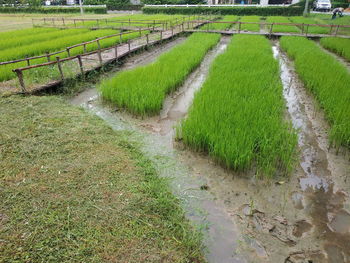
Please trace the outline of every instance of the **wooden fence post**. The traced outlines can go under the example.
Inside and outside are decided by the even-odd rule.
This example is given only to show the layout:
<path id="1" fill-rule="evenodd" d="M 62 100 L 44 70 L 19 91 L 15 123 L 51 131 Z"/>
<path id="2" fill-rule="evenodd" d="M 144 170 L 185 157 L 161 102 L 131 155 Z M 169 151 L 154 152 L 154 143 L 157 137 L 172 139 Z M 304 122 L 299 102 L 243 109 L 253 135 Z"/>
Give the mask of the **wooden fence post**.
<path id="1" fill-rule="evenodd" d="M 24 84 L 23 74 L 21 70 L 20 69 L 16 69 L 13 71 L 15 71 L 19 80 L 20 85 L 23 93 L 26 93 L 25 82 Z"/>
<path id="2" fill-rule="evenodd" d="M 271 36 L 273 29 L 274 22 L 273 24 L 272 22 L 270 29 L 269 35 Z"/>
<path id="3" fill-rule="evenodd" d="M 160 40 L 162 40 L 162 31 L 160 31 Z"/>
<path id="4" fill-rule="evenodd" d="M 146 43 L 148 46 L 149 42 L 149 34 L 146 34 Z"/>
<path id="5" fill-rule="evenodd" d="M 80 55 L 77 56 L 77 57 L 79 65 L 80 71 L 81 71 L 81 75 L 84 76 L 84 72 L 82 60 Z"/>
<path id="6" fill-rule="evenodd" d="M 100 65 L 102 66 L 102 64 L 103 60 L 102 62 L 101 48 L 99 40 L 97 40 L 98 50 L 97 52 Z"/>
<path id="7" fill-rule="evenodd" d="M 61 76 L 62 82 L 64 80 L 64 76 L 60 60 L 60 57 L 56 57 L 57 65 Z"/>
<path id="8" fill-rule="evenodd" d="M 171 36 L 173 36 L 173 26 L 171 29 Z"/>
<path id="9" fill-rule="evenodd" d="M 118 56 L 118 51 L 117 50 L 118 46 L 117 45 L 114 47 L 115 53 L 115 57 L 117 60 Z"/>
<path id="10" fill-rule="evenodd" d="M 63 16 L 62 18 L 62 23 L 64 27 L 65 25 L 65 21 Z"/>
<path id="11" fill-rule="evenodd" d="M 241 22 L 239 20 L 238 24 L 239 28 L 238 26 L 238 33 L 240 33 L 241 29 Z"/>
<path id="12" fill-rule="evenodd" d="M 67 48 L 66 49 L 68 56 L 69 58 L 70 56 L 70 50 L 71 49 Z"/>
<path id="13" fill-rule="evenodd" d="M 332 26 L 331 24 L 330 29 L 329 35 L 332 35 L 333 25 Z"/>
<path id="14" fill-rule="evenodd" d="M 119 43 L 122 43 L 122 33 L 120 33 L 119 37 L 120 35 L 120 39 Z"/>
<path id="15" fill-rule="evenodd" d="M 127 41 L 128 47 L 128 48 L 129 53 L 131 49 L 130 40 Z"/>
<path id="16" fill-rule="evenodd" d="M 337 36 L 339 28 L 339 26 L 338 24 L 335 32 L 335 36 Z"/>
<path id="17" fill-rule="evenodd" d="M 308 32 L 309 24 L 307 24 L 306 27 L 305 36 L 307 36 Z"/>
<path id="18" fill-rule="evenodd" d="M 86 45 L 87 44 L 83 44 L 83 50 L 85 54 L 87 52 Z"/>
<path id="19" fill-rule="evenodd" d="M 50 56 L 48 51 L 44 52 L 46 53 L 47 61 L 50 62 Z"/>
<path id="20" fill-rule="evenodd" d="M 30 61 L 28 57 L 26 57 L 27 66 L 30 66 Z"/>
<path id="21" fill-rule="evenodd" d="M 74 27 L 76 27 L 76 20 L 74 18 Z"/>

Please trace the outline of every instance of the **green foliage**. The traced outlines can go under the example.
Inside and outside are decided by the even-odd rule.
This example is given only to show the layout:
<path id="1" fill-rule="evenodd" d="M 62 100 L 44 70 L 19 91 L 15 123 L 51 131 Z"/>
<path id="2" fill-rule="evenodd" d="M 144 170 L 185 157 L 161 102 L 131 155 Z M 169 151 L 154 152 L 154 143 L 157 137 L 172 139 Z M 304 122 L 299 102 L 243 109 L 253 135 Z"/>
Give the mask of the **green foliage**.
<path id="1" fill-rule="evenodd" d="M 43 13 L 47 14 L 54 13 L 80 13 L 80 8 L 73 7 L 69 8 L 48 7 L 19 7 L 21 8 L 15 7 L 0 7 L 0 13 Z M 103 7 L 85 7 L 83 12 L 99 14 L 103 14 L 107 13 L 107 9 Z"/>
<path id="2" fill-rule="evenodd" d="M 241 26 L 241 30 L 257 32 L 261 31 L 260 30 L 260 25 L 258 24 L 242 24 Z M 258 16 L 244 16 L 239 20 L 242 22 L 260 22 L 260 17 Z"/>
<path id="3" fill-rule="evenodd" d="M 231 28 L 235 26 L 237 24 L 225 23 L 209 23 L 207 24 L 202 26 L 201 29 L 204 30 L 208 29 L 209 30 L 226 30 Z M 232 22 L 236 21 L 240 18 L 237 16 L 233 16 L 227 15 L 229 16 L 224 16 L 224 17 L 216 21 L 220 22 L 224 22 L 227 21 Z"/>
<path id="4" fill-rule="evenodd" d="M 318 21 L 313 18 L 297 16 L 295 18 L 295 16 L 289 18 L 292 23 L 304 24 L 321 24 Z M 328 27 L 312 26 L 308 26 L 308 27 L 305 25 L 304 27 L 304 31 L 305 33 L 307 28 L 308 30 L 308 33 L 313 34 L 328 34 L 330 30 Z M 303 26 L 302 25 L 298 26 L 302 29 Z"/>
<path id="5" fill-rule="evenodd" d="M 335 58 L 331 55 L 326 53 L 314 42 L 305 38 L 299 37 L 282 37 L 280 42 L 281 46 L 295 62 L 296 70 L 307 88 L 312 92 L 322 108 L 324 109 L 325 114 L 331 125 L 330 140 L 338 146 L 342 144 L 348 147 L 350 146 L 350 91 L 349 87 L 350 79 L 350 75 L 348 69 Z"/>
<path id="6" fill-rule="evenodd" d="M 286 175 L 291 171 L 294 159 L 295 150 L 297 143 L 297 138 L 289 123 L 282 120 L 285 108 L 284 100 L 282 96 L 282 86 L 279 76 L 279 66 L 277 61 L 273 58 L 271 46 L 268 40 L 262 36 L 238 35 L 234 36 L 225 53 L 217 57 L 211 66 L 209 74 L 202 88 L 196 95 L 187 117 L 178 129 L 178 136 L 183 139 L 184 143 L 199 151 L 204 151 L 227 167 L 240 171 L 256 168 L 257 176 L 273 177 L 279 172 Z"/>
<path id="7" fill-rule="evenodd" d="M 167 94 L 175 90 L 185 79 L 191 71 L 199 65 L 208 50 L 214 46 L 220 40 L 220 35 L 216 34 L 194 33 L 183 43 L 175 47 L 168 52 L 160 56 L 154 63 L 131 70 L 122 72 L 118 74 L 113 78 L 105 81 L 101 84 L 100 88 L 103 98 L 113 102 L 120 107 L 124 108 L 133 113 L 140 115 L 152 115 L 156 114 L 161 110 L 164 99 Z"/>
<path id="8" fill-rule="evenodd" d="M 233 15 L 247 15 L 270 16 L 294 16 L 301 15 L 303 11 L 303 7 L 296 6 L 294 7 L 209 7 L 162 7 L 145 7 L 142 9 L 144 13 L 149 14 L 155 14 L 159 13 L 170 14 L 183 14 L 187 15 L 194 14 L 207 14 L 212 13 L 210 14 Z"/>
<path id="9" fill-rule="evenodd" d="M 273 25 L 273 29 L 272 32 L 284 32 L 299 33 L 301 32 L 300 28 L 299 28 L 296 26 L 278 25 Z M 277 16 L 271 16 L 273 17 L 268 17 L 266 20 L 266 22 L 271 23 L 291 23 L 291 22 L 287 17 Z M 270 25 L 269 26 L 270 28 Z"/>
<path id="10" fill-rule="evenodd" d="M 321 38 L 320 42 L 322 46 L 338 54 L 343 57 L 349 61 L 350 61 L 350 39 L 338 38 Z"/>

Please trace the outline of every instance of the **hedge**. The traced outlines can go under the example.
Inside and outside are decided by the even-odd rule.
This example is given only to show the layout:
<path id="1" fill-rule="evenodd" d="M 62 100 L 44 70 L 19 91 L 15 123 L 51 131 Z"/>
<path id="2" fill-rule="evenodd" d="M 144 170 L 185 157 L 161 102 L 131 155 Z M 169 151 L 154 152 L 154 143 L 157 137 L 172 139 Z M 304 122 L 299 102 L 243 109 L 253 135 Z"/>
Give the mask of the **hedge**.
<path id="1" fill-rule="evenodd" d="M 233 15 L 248 15 L 271 16 L 298 16 L 302 14 L 304 9 L 302 6 L 293 6 L 291 7 L 146 7 L 142 8 L 143 13 L 148 14 L 156 14 L 160 13 L 167 14 L 182 14 L 186 15 L 195 14 L 210 14 Z"/>
<path id="2" fill-rule="evenodd" d="M 0 13 L 79 13 L 81 8 L 77 7 L 67 8 L 47 7 L 0 7 Z M 84 7 L 84 12 L 88 12 L 98 14 L 103 14 L 107 13 L 107 9 L 103 7 L 86 7 L 85 9 Z"/>
<path id="3" fill-rule="evenodd" d="M 109 2 L 108 4 L 107 2 L 107 9 L 110 10 L 141 10 L 143 6 L 144 5 L 131 5 L 133 4 L 123 5 L 113 4 Z"/>
<path id="4" fill-rule="evenodd" d="M 341 7 L 345 8 L 345 9 L 349 7 L 349 3 L 339 2 L 332 2 L 332 8 L 336 8 Z"/>

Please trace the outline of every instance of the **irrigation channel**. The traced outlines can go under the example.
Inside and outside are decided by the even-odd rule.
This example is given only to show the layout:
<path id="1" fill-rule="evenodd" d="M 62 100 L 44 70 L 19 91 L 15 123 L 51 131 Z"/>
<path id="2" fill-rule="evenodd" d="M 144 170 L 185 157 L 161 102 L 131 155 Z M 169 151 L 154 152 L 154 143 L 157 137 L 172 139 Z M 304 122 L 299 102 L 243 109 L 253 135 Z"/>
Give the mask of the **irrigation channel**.
<path id="1" fill-rule="evenodd" d="M 281 178 L 271 181 L 256 180 L 251 174 L 239 174 L 222 168 L 204 154 L 192 152 L 179 142 L 174 142 L 174 127 L 186 114 L 195 93 L 202 85 L 209 70 L 210 65 L 216 56 L 224 51 L 231 37 L 223 36 L 217 46 L 208 53 L 198 68 L 194 71 L 177 91 L 167 97 L 159 116 L 150 118 L 140 119 L 103 102 L 93 84 L 85 91 L 70 100 L 72 104 L 82 106 L 108 123 L 113 129 L 127 131 L 130 140 L 139 143 L 144 154 L 153 161 L 160 175 L 169 178 L 174 194 L 180 198 L 188 218 L 203 231 L 208 262 L 350 262 L 350 209 L 349 196 L 345 189 L 350 189 L 350 181 L 345 179 L 350 170 L 349 157 L 345 151 L 338 154 L 332 149 L 328 149 L 327 126 L 323 116 L 310 96 L 305 90 L 294 72 L 292 64 L 280 50 L 277 42 L 273 43 L 274 57 L 280 61 L 282 82 L 284 87 L 283 95 L 286 101 L 286 118 L 290 119 L 299 132 L 300 163 L 289 178 Z M 167 43 L 157 49 L 155 48 L 127 59 L 118 70 L 125 70 L 152 62 L 161 54 L 183 40 L 178 38 L 171 42 Z"/>

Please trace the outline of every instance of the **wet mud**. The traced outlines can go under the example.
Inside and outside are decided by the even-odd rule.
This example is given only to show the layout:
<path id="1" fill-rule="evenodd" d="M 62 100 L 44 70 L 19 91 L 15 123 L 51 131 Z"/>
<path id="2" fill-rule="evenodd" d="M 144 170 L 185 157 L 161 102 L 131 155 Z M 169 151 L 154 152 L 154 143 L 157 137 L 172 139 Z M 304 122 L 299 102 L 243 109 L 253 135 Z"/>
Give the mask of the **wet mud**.
<path id="1" fill-rule="evenodd" d="M 301 85 L 293 70 L 293 66 L 275 44 L 273 49 L 275 57 L 280 60 L 281 73 L 284 89 L 283 94 L 286 100 L 286 116 L 298 131 L 299 136 L 300 160 L 291 176 L 287 178 L 278 178 L 269 181 L 257 180 L 249 173 L 238 173 L 222 168 L 204 153 L 193 152 L 174 140 L 174 127 L 186 116 L 194 95 L 204 82 L 211 63 L 216 56 L 225 50 L 230 38 L 224 36 L 218 46 L 208 53 L 201 65 L 195 70 L 178 90 L 167 97 L 159 116 L 143 119 L 135 118 L 122 110 L 104 104 L 99 97 L 96 89 L 89 89 L 71 100 L 74 105 L 80 105 L 99 116 L 115 129 L 130 132 L 128 139 L 140 143 L 143 151 L 154 163 L 160 175 L 169 178 L 173 191 L 181 200 L 187 215 L 203 232 L 208 262 L 349 262 L 350 244 L 349 233 L 349 197 L 350 181 L 346 178 L 350 171 L 349 158 L 346 150 L 337 155 L 335 150 L 329 148 L 327 132 L 328 126 L 312 98 Z M 150 53 L 128 59 L 121 70 L 152 62 L 159 53 Z"/>

